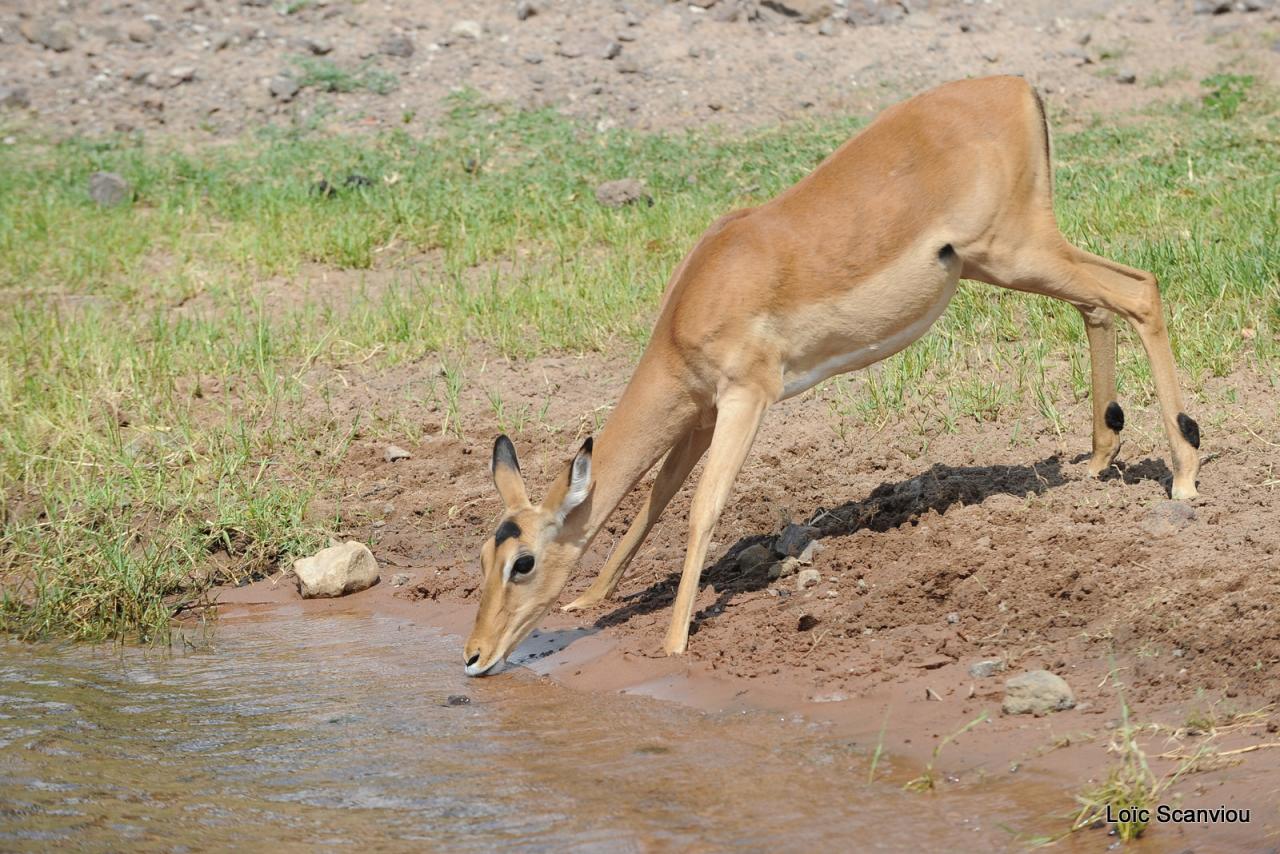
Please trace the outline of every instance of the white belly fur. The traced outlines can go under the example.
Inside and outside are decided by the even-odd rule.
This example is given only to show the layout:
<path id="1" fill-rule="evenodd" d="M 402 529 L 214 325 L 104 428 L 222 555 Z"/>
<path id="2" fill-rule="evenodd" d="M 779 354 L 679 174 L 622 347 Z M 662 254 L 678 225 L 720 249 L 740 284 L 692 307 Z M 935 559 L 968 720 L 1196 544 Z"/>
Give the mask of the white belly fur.
<path id="1" fill-rule="evenodd" d="M 831 376 L 863 368 L 900 351 L 923 335 L 942 314 L 958 287 L 960 264 L 953 254 L 951 264 L 939 262 L 936 243 L 931 242 L 919 252 L 908 253 L 903 260 L 886 268 L 872 279 L 833 300 L 811 308 L 794 318 L 783 333 L 790 344 L 784 366 L 782 400 L 799 394 Z"/>

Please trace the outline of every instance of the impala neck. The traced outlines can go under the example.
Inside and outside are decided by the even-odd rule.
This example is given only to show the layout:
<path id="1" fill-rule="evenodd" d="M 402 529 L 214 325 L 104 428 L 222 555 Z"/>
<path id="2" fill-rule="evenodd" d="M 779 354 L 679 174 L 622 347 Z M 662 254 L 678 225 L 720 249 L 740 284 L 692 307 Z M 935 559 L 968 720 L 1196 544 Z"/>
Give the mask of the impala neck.
<path id="1" fill-rule="evenodd" d="M 592 493 L 567 517 L 560 541 L 584 552 L 596 535 L 636 483 L 694 426 L 698 408 L 687 386 L 652 347 L 643 357 L 617 405 L 594 441 L 592 457 Z"/>

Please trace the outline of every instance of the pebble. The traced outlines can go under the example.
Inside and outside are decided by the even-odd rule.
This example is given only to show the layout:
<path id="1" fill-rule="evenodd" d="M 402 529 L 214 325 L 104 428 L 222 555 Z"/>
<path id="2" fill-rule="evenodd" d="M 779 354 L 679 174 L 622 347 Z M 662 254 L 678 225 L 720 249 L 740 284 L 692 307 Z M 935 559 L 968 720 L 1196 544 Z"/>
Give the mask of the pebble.
<path id="1" fill-rule="evenodd" d="M 89 196 L 101 207 L 112 207 L 122 204 L 132 196 L 132 189 L 129 183 L 117 173 L 101 171 L 93 173 L 90 177 L 89 188 Z"/>
<path id="2" fill-rule="evenodd" d="M 796 587 L 797 591 L 802 591 L 813 585 L 818 584 L 821 580 L 821 575 L 817 570 L 810 568 L 799 571 L 796 581 Z"/>
<path id="3" fill-rule="evenodd" d="M 379 45 L 379 53 L 400 58 L 411 58 L 415 52 L 414 42 L 408 36 L 401 34 L 392 34 L 383 39 Z M 472 38 L 478 38 L 478 34 Z"/>
<path id="4" fill-rule="evenodd" d="M 517 20 L 523 21 L 538 14 L 539 10 L 538 6 L 529 0 L 521 0 L 516 4 L 515 13 Z"/>
<path id="5" fill-rule="evenodd" d="M 278 100 L 286 102 L 293 100 L 300 91 L 300 87 L 297 81 L 291 76 L 282 74 L 271 78 L 268 85 L 271 95 Z"/>
<path id="6" fill-rule="evenodd" d="M 470 697 L 463 695 L 449 695 L 445 703 L 449 706 L 460 706 L 469 705 L 471 701 Z"/>
<path id="7" fill-rule="evenodd" d="M 969 674 L 972 678 L 979 679 L 988 678 L 1005 669 L 1005 662 L 1000 659 L 990 659 L 975 662 L 969 666 L 968 670 Z"/>
<path id="8" fill-rule="evenodd" d="M 478 21 L 466 19 L 457 22 L 450 28 L 450 33 L 453 37 L 474 41 L 478 41 L 483 37 L 484 31 L 483 25 Z"/>
<path id="9" fill-rule="evenodd" d="M 397 461 L 411 458 L 410 452 L 398 446 L 392 444 L 387 446 L 384 450 L 384 460 L 388 463 L 398 462 Z"/>
<path id="10" fill-rule="evenodd" d="M 633 178 L 624 178 L 599 184 L 595 189 L 595 196 L 599 204 L 611 208 L 616 208 L 631 204 L 643 199 L 652 201 L 647 192 L 643 182 Z"/>
<path id="11" fill-rule="evenodd" d="M 1131 85 L 1136 83 L 1137 76 L 1136 73 L 1130 70 L 1120 70 L 1116 76 L 1116 82 L 1123 85 Z"/>
<path id="12" fill-rule="evenodd" d="M 819 530 L 807 525 L 788 524 L 781 532 L 774 547 L 776 552 L 782 556 L 797 556 L 801 555 L 818 534 Z"/>
<path id="13" fill-rule="evenodd" d="M 398 573 L 393 575 L 392 582 L 393 587 L 399 588 L 404 586 L 410 581 L 410 575 L 407 573 Z"/>
<path id="14" fill-rule="evenodd" d="M 39 44 L 47 49 L 57 52 L 64 52 L 70 50 L 77 37 L 77 31 L 75 26 L 70 20 L 56 18 L 51 20 L 38 20 L 24 22 L 20 28 L 21 33 L 32 43 Z"/>
<path id="15" fill-rule="evenodd" d="M 149 44 L 154 41 L 156 33 L 155 29 L 147 22 L 140 20 L 135 20 L 125 24 L 124 33 L 130 42 L 141 44 Z"/>

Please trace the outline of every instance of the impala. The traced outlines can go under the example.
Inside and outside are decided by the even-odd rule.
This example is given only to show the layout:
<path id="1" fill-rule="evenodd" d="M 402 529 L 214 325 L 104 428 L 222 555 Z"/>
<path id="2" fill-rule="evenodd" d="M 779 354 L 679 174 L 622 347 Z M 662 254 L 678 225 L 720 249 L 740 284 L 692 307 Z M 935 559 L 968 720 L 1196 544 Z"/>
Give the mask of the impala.
<path id="1" fill-rule="evenodd" d="M 922 335 L 943 312 L 962 278 L 1064 300 L 1081 311 L 1090 351 L 1093 418 L 1091 477 L 1102 473 L 1115 459 L 1125 415 L 1116 400 L 1114 314 L 1134 325 L 1149 359 L 1173 460 L 1172 498 L 1195 498 L 1200 429 L 1184 410 L 1155 276 L 1078 249 L 1060 234 L 1053 211 L 1050 141 L 1043 103 L 1020 77 L 993 77 L 946 84 L 890 108 L 791 188 L 759 207 L 733 212 L 714 222 L 675 270 L 665 290 L 651 340 L 615 409 L 594 442 L 589 437 L 537 505 L 530 502 L 511 440 L 499 435 L 492 452 L 492 476 L 505 509 L 495 533 L 482 544 L 482 600 L 463 655 L 467 674 L 484 675 L 505 659 L 550 609 L 585 550 L 627 493 L 665 455 L 644 505 L 589 589 L 564 609 L 584 609 L 610 596 L 650 529 L 705 452 L 707 460 L 691 502 L 687 548 L 665 647 L 668 654 L 683 654 L 710 537 L 768 407 L 839 373 L 861 369 L 903 349 Z"/>

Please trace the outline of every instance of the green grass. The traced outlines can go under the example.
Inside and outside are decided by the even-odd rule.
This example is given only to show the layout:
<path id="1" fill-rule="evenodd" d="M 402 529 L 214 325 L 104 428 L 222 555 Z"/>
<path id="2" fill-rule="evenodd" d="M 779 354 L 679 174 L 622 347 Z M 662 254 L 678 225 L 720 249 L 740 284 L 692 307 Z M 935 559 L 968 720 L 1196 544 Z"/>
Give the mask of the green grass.
<path id="1" fill-rule="evenodd" d="M 743 134 L 598 132 L 548 111 L 519 112 L 462 95 L 430 135 L 335 136 L 317 129 L 265 130 L 231 144 L 142 144 L 131 138 L 46 142 L 21 133 L 0 164 L 0 371 L 0 568 L 6 592 L 0 622 L 14 633 L 92 636 L 162 634 L 170 613 L 212 580 L 261 574 L 319 542 L 329 521 L 309 522 L 304 509 L 340 460 L 351 430 L 324 413 L 303 378 L 309 367 L 359 361 L 372 371 L 431 356 L 446 368 L 428 393 L 441 406 L 443 429 L 466 436 L 461 394 L 468 383 L 483 381 L 468 360 L 478 352 L 520 358 L 557 350 L 634 356 L 643 344 L 668 273 L 704 227 L 726 210 L 764 200 L 798 179 L 861 124 L 861 120 L 828 120 Z M 1272 365 L 1280 329 L 1279 103 L 1275 93 L 1234 78 L 1209 91 L 1210 98 L 1057 136 L 1058 207 L 1063 229 L 1080 245 L 1160 275 L 1178 363 L 1194 386 L 1250 360 Z M 952 428 L 958 419 L 993 420 L 1027 400 L 1056 425 L 1058 404 L 1087 394 L 1088 368 L 1081 324 L 1073 308 L 966 283 L 932 334 L 858 379 L 829 388 L 836 422 L 882 422 L 930 400 L 941 423 L 920 421 L 920 432 Z M 285 307 L 269 304 L 262 283 L 284 275 L 310 281 L 333 269 L 386 274 L 386 286 Z M 610 210 L 594 202 L 594 184 L 625 175 L 645 179 L 656 204 Z M 137 189 L 132 204 L 102 211 L 86 197 L 88 175 L 103 168 L 121 172 Z M 1145 400 L 1150 384 L 1141 348 L 1123 332 L 1120 378 L 1129 399 Z M 485 410 L 503 424 L 522 425 L 540 414 L 492 394 Z M 346 86 L 345 72 L 318 65 L 312 86 Z M 315 192 L 321 179 L 338 189 L 331 194 Z"/>

